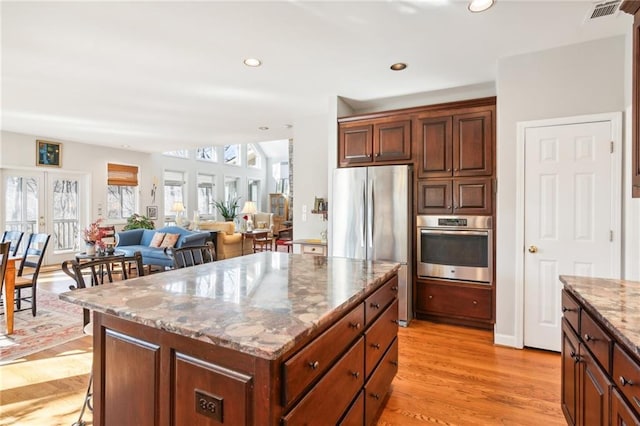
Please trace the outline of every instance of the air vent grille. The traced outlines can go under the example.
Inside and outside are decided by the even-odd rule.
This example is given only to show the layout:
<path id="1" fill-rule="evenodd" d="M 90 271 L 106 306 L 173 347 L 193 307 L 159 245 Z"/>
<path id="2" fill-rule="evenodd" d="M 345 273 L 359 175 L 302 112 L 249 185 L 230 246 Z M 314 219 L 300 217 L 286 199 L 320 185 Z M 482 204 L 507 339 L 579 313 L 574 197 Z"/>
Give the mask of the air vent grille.
<path id="1" fill-rule="evenodd" d="M 591 13 L 589 19 L 593 19 L 601 17 L 609 16 L 613 15 L 617 12 L 622 0 L 610 0 L 612 1 L 607 1 L 595 4 Z"/>

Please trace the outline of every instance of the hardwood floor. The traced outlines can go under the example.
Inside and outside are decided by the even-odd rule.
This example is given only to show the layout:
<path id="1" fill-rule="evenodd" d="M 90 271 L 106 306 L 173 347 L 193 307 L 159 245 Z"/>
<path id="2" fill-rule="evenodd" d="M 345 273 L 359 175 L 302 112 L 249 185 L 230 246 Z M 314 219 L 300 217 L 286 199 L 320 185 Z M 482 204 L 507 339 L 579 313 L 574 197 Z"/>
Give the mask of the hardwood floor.
<path id="1" fill-rule="evenodd" d="M 560 407 L 560 354 L 529 349 L 519 350 L 492 345 L 492 332 L 414 320 L 409 327 L 399 329 L 400 367 L 393 384 L 393 391 L 379 420 L 378 425 L 422 425 L 426 424 L 453 425 L 566 425 Z M 92 359 L 92 337 L 84 337 L 31 356 L 25 360 L 0 367 L 0 425 L 70 425 L 77 419 L 88 380 Z M 47 290 L 65 291 L 66 284 L 51 280 Z M 91 425 L 92 413 L 86 412 L 84 419 Z"/>

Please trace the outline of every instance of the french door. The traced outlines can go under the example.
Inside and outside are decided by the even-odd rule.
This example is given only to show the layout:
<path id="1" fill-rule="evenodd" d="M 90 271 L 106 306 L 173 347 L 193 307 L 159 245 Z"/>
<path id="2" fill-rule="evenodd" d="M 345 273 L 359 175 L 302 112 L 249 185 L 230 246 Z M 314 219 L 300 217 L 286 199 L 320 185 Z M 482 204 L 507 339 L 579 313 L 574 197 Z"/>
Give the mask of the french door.
<path id="1" fill-rule="evenodd" d="M 86 217 L 85 213 L 87 204 L 83 197 L 86 178 L 79 174 L 15 170 L 6 169 L 2 171 L 3 216 L 4 220 L 3 229 L 12 230 L 19 230 L 25 232 L 25 236 L 21 250 L 26 246 L 28 234 L 33 233 L 46 233 L 52 235 L 50 240 L 43 263 L 48 265 L 57 264 L 72 257 L 79 247 L 79 234 L 81 218 Z"/>

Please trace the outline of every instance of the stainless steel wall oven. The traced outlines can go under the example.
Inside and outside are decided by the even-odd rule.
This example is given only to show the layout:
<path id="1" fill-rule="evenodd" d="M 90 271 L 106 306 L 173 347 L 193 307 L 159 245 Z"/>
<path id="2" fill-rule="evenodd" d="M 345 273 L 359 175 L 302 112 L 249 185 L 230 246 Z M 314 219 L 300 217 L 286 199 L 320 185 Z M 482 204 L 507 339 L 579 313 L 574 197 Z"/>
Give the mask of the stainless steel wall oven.
<path id="1" fill-rule="evenodd" d="M 493 277 L 493 247 L 492 216 L 417 216 L 417 274 L 419 278 L 433 278 L 469 281 L 484 284 L 491 284 Z"/>

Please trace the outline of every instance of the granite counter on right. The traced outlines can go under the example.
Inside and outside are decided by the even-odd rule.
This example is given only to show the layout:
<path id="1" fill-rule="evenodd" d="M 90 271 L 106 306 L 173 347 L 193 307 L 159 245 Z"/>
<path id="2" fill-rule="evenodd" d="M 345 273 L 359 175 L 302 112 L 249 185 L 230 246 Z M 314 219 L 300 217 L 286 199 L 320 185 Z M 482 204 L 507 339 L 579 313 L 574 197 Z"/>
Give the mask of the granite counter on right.
<path id="1" fill-rule="evenodd" d="M 623 280 L 572 276 L 563 275 L 559 277 L 564 286 L 562 293 L 562 408 L 568 424 L 640 425 L 640 282 Z"/>

